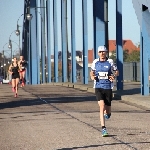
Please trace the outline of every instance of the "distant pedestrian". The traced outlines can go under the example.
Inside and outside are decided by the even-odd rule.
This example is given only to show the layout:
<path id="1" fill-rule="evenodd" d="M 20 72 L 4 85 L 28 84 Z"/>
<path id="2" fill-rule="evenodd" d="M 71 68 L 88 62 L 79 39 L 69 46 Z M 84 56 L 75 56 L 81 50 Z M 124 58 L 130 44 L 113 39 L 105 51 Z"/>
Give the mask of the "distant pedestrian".
<path id="1" fill-rule="evenodd" d="M 99 58 L 94 60 L 92 64 L 90 75 L 92 80 L 94 80 L 94 83 L 95 93 L 100 109 L 100 121 L 102 128 L 102 135 L 103 137 L 108 136 L 108 133 L 106 129 L 105 122 L 105 118 L 109 119 L 111 115 L 111 110 L 112 92 L 112 83 L 115 78 L 117 75 L 112 74 L 112 65 L 108 60 L 106 56 L 107 54 L 107 50 L 105 46 L 99 46 L 98 48 L 98 52 Z"/>

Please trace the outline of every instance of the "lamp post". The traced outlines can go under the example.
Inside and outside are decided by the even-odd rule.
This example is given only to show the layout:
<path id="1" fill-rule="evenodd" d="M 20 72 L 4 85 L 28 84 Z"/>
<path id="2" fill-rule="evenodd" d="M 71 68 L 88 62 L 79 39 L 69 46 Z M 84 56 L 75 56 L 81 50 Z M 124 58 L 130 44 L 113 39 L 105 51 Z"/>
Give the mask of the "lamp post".
<path id="1" fill-rule="evenodd" d="M 3 61 L 3 68 L 4 74 L 3 78 L 5 79 L 5 61 L 4 50 L 3 51 L 3 55 L 2 53 Z"/>
<path id="2" fill-rule="evenodd" d="M 18 25 L 18 22 L 21 16 L 25 15 L 23 14 L 18 18 L 17 23 L 17 30 L 15 32 L 18 37 L 19 35 L 19 51 L 20 55 L 22 55 L 22 51 L 20 47 L 20 32 L 19 27 L 22 27 Z"/>
<path id="3" fill-rule="evenodd" d="M 5 43 L 3 47 L 2 57 L 3 59 L 3 66 L 4 76 L 4 80 L 5 78 L 5 60 L 4 49 L 5 45 L 9 43 Z M 2 67 L 1 66 L 1 68 L 2 68 Z M 2 74 L 2 71 L 1 72 Z"/>
<path id="4" fill-rule="evenodd" d="M 19 52 L 21 56 L 22 52 L 20 46 L 20 34 L 19 25 L 17 23 L 17 28 L 16 32 L 15 32 L 18 37 L 19 35 Z"/>
<path id="5" fill-rule="evenodd" d="M 6 64 L 6 61 L 5 52 L 9 53 L 6 51 L 11 51 L 9 50 L 4 50 L 4 45 L 3 47 L 2 55 L 3 61 L 3 68 L 4 78 L 5 80 L 6 72 L 6 66 L 5 68 Z M 5 43 L 5 45 L 6 45 L 6 44 Z"/>
<path id="6" fill-rule="evenodd" d="M 9 43 L 8 48 L 11 49 L 11 61 L 12 59 L 12 44 L 10 39 L 9 38 Z"/>
<path id="7" fill-rule="evenodd" d="M 14 32 L 13 30 L 9 37 L 9 43 L 8 48 L 11 49 L 11 60 L 12 58 L 12 48 L 11 37 L 12 33 L 15 33 L 15 29 Z"/>
<path id="8" fill-rule="evenodd" d="M 13 41 L 9 39 L 9 43 L 8 48 L 11 49 L 11 62 L 12 60 L 12 42 L 14 42 L 16 44 L 17 44 L 17 45 L 19 49 L 19 46 L 16 42 Z"/>

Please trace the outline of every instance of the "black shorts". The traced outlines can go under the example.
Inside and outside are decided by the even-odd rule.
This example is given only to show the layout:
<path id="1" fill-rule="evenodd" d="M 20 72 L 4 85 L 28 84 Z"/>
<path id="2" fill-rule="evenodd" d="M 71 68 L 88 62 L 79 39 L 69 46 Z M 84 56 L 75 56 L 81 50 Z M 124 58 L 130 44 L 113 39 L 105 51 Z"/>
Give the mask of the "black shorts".
<path id="1" fill-rule="evenodd" d="M 97 101 L 104 100 L 105 105 L 110 106 L 111 106 L 112 96 L 112 89 L 107 89 L 99 88 L 95 88 L 95 93 L 97 100 Z"/>
<path id="2" fill-rule="evenodd" d="M 15 79 L 20 78 L 19 74 L 12 74 L 12 79 Z"/>

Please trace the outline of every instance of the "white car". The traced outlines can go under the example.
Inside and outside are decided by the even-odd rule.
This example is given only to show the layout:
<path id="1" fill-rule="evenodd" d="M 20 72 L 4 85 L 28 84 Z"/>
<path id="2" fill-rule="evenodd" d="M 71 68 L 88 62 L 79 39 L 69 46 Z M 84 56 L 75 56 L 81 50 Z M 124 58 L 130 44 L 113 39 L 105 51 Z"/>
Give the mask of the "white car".
<path id="1" fill-rule="evenodd" d="M 5 84 L 7 84 L 11 81 L 9 80 L 5 80 L 3 79 L 2 83 Z"/>

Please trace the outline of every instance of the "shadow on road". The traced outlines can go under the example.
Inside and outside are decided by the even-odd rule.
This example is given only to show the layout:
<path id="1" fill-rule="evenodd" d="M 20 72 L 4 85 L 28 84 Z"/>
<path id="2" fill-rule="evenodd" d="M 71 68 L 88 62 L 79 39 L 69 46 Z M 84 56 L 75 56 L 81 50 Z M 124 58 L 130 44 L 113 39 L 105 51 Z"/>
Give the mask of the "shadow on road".
<path id="1" fill-rule="evenodd" d="M 53 98 L 48 97 L 43 99 L 48 103 L 73 103 L 77 102 L 92 101 L 96 101 L 95 98 L 95 96 L 91 96 L 73 97 L 69 96 L 71 97 L 54 97 L 56 98 L 52 97 Z M 39 105 L 46 104 L 46 103 L 38 98 L 36 99 L 28 100 L 30 99 L 24 100 L 20 100 L 10 101 L 8 102 L 0 103 L 0 109 L 11 108 L 19 107 L 24 106 L 28 106 Z M 46 95 L 43 96 L 46 97 Z"/>
<path id="2" fill-rule="evenodd" d="M 78 147 L 66 148 L 61 148 L 56 150 L 73 150 L 80 149 L 93 148 L 100 147 L 104 148 L 104 146 L 118 145 L 123 145 L 136 144 L 134 143 L 139 144 L 149 144 L 150 142 L 141 142 L 127 143 L 119 143 L 115 142 L 117 143 L 104 144 L 94 145 L 82 146 Z M 108 137 L 107 136 L 107 138 L 108 138 Z"/>

